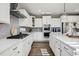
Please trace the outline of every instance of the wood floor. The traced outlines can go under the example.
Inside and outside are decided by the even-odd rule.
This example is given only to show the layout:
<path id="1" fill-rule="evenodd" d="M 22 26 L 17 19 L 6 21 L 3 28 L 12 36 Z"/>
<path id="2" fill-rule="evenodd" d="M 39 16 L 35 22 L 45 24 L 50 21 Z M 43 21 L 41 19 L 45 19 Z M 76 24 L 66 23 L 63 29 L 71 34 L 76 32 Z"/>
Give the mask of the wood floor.
<path id="1" fill-rule="evenodd" d="M 43 49 L 47 49 L 48 52 L 50 56 L 54 56 L 54 54 L 49 46 L 49 43 L 47 42 L 34 42 L 32 46 L 32 48 L 29 54 L 29 56 L 43 56 L 40 49 L 42 48 Z"/>

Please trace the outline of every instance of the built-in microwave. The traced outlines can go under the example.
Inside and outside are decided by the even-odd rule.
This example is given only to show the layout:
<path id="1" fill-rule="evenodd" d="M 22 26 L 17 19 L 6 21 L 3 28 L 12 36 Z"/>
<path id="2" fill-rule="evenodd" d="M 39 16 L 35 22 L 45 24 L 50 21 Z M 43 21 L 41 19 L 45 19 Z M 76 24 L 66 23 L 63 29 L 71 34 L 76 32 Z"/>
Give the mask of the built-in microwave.
<path id="1" fill-rule="evenodd" d="M 46 28 L 43 29 L 46 30 L 50 31 L 50 27 Z"/>

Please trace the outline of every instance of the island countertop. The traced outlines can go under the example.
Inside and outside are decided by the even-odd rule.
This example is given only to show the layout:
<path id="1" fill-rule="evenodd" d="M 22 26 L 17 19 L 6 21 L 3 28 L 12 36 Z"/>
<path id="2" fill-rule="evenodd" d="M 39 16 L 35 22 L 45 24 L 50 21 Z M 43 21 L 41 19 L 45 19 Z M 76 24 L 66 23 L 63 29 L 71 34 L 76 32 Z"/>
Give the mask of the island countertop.
<path id="1" fill-rule="evenodd" d="M 71 38 L 73 37 L 69 37 L 65 35 L 59 34 L 55 34 L 51 33 L 50 35 L 51 35 L 59 40 L 64 43 L 72 47 L 77 50 L 78 48 L 79 50 L 79 38 L 73 38 L 75 37 Z"/>

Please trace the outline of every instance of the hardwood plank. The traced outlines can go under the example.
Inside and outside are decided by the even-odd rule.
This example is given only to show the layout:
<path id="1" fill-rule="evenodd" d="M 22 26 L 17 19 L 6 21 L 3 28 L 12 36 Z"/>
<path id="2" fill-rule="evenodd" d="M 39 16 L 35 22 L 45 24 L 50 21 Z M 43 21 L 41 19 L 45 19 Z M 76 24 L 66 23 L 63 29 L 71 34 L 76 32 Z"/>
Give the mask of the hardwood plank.
<path id="1" fill-rule="evenodd" d="M 42 56 L 42 54 L 40 50 L 41 48 L 44 49 L 42 48 L 46 49 L 47 49 L 47 50 L 50 55 L 50 56 L 54 56 L 54 54 L 49 46 L 49 42 L 34 42 L 32 46 L 32 48 L 29 54 L 29 56 Z"/>

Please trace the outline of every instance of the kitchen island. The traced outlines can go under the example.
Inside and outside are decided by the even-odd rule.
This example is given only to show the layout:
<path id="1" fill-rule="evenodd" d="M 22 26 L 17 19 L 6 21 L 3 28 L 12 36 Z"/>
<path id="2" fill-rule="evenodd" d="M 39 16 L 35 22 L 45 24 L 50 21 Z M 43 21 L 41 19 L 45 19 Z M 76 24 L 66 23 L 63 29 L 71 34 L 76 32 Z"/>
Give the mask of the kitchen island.
<path id="1" fill-rule="evenodd" d="M 50 36 L 49 44 L 52 50 L 56 56 L 75 56 L 79 55 L 79 38 L 75 38 L 69 37 L 65 35 L 59 34 L 55 34 L 51 33 Z"/>

